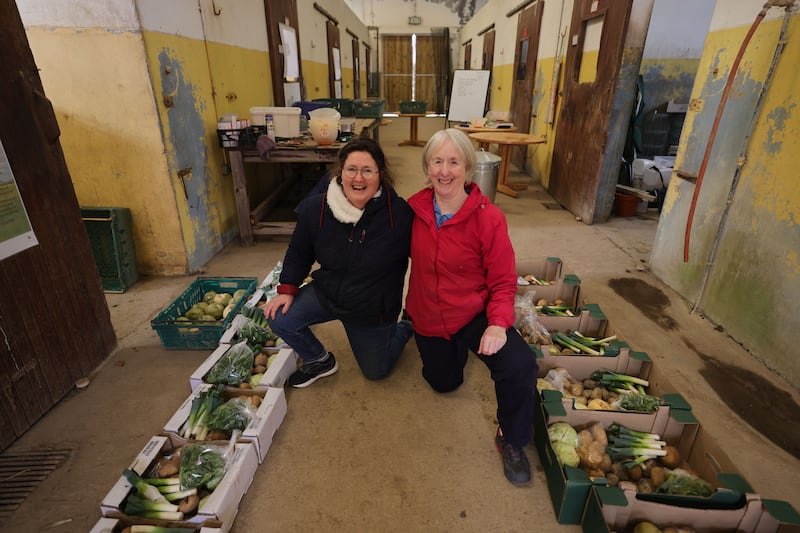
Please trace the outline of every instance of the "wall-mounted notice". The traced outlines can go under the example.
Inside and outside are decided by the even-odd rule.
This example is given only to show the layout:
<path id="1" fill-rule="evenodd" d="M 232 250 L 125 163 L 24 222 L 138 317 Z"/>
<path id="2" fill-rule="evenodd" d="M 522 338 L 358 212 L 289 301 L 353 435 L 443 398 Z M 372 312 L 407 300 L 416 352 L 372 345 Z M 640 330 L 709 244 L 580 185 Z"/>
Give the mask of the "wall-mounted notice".
<path id="1" fill-rule="evenodd" d="M 12 170 L 1 141 L 0 142 L 0 260 L 4 259 L 26 249 L 38 244 L 16 183 Z"/>
<path id="2" fill-rule="evenodd" d="M 455 70 L 454 73 L 448 113 L 448 121 L 468 122 L 472 119 L 483 117 L 490 76 L 490 70 Z"/>

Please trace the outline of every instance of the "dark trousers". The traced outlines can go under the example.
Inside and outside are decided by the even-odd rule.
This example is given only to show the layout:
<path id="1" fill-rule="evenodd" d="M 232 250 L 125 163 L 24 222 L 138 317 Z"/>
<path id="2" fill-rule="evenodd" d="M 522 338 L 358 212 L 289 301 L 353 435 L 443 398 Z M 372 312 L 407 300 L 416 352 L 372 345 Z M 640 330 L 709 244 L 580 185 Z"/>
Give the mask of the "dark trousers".
<path id="1" fill-rule="evenodd" d="M 514 328 L 507 329 L 507 341 L 503 348 L 491 356 L 477 354 L 481 337 L 489 323 L 485 313 L 481 313 L 463 328 L 448 339 L 440 337 L 427 337 L 415 333 L 416 344 L 420 352 L 423 365 L 422 375 L 435 391 L 443 393 L 455 390 L 463 383 L 464 376 L 463 372 L 470 350 L 489 368 L 494 383 L 497 402 L 497 418 L 506 440 L 515 446 L 522 447 L 530 443 L 535 403 L 535 388 L 538 368 L 535 354 Z"/>

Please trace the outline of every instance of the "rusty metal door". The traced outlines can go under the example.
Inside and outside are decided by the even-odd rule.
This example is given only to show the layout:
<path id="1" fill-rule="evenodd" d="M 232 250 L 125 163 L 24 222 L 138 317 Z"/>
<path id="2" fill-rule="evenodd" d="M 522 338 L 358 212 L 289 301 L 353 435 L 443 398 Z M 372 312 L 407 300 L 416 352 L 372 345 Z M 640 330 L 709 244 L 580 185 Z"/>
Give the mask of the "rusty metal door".
<path id="1" fill-rule="evenodd" d="M 536 62 L 538 54 L 542 16 L 545 3 L 541 0 L 520 12 L 518 20 L 513 82 L 510 111 L 510 119 L 520 132 L 529 132 L 531 123 L 532 96 L 535 85 Z M 524 168 L 528 147 L 522 146 L 512 148 L 511 162 L 520 169 Z"/>
<path id="2" fill-rule="evenodd" d="M 287 83 L 299 83 L 301 99 L 305 99 L 305 91 L 302 78 L 302 69 L 299 69 L 298 77 L 289 79 L 284 77 L 284 65 L 285 59 L 282 50 L 280 29 L 279 24 L 287 25 L 293 29 L 299 45 L 300 38 L 296 0 L 264 0 L 270 55 L 270 68 L 275 106 L 282 107 L 286 105 L 284 86 Z M 295 46 L 298 64 L 302 65 L 302 59 L 300 55 L 300 46 Z"/>
<path id="3" fill-rule="evenodd" d="M 632 0 L 575 0 L 567 43 L 562 106 L 557 122 L 551 174 L 548 189 L 552 196 L 563 206 L 587 223 L 596 223 L 603 210 L 599 210 L 598 195 L 612 109 L 622 62 L 626 35 Z M 600 32 L 596 68 L 590 64 L 592 53 L 584 54 L 584 45 L 589 27 L 594 35 Z"/>

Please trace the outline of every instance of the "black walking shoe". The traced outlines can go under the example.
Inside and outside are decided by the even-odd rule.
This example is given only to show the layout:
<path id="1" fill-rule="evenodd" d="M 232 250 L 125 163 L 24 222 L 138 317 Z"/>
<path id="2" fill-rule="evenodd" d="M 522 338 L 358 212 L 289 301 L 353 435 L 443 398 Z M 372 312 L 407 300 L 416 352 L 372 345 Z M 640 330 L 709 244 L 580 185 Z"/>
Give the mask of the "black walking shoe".
<path id="1" fill-rule="evenodd" d="M 328 352 L 328 356 L 325 360 L 305 363 L 288 378 L 288 383 L 295 388 L 301 388 L 309 386 L 319 379 L 334 374 L 339 369 L 333 353 Z"/>
<path id="2" fill-rule="evenodd" d="M 518 485 L 523 485 L 528 484 L 531 480 L 530 464 L 524 450 L 512 445 L 505 440 L 499 427 L 495 439 L 495 444 L 498 451 L 502 457 L 505 477 L 513 484 Z"/>

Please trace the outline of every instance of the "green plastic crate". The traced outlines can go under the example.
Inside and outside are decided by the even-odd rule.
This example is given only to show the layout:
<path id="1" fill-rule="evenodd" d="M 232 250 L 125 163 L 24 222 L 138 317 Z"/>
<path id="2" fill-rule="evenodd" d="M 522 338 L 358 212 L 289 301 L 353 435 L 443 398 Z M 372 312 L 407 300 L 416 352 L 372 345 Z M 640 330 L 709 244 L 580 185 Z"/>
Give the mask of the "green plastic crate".
<path id="1" fill-rule="evenodd" d="M 321 98 L 319 99 L 314 99 L 313 102 L 327 102 L 330 106 L 338 111 L 342 117 L 354 117 L 354 100 L 352 99 Z"/>
<path id="2" fill-rule="evenodd" d="M 177 298 L 156 316 L 151 322 L 151 326 L 158 334 L 164 347 L 168 349 L 216 349 L 223 334 L 250 296 L 256 290 L 258 283 L 257 278 L 234 277 L 230 278 L 199 277 Z M 195 321 L 182 321 L 176 320 L 181 316 L 191 307 L 202 300 L 204 294 L 209 291 L 233 293 L 240 289 L 244 289 L 245 293 L 232 310 L 223 320 L 213 322 Z"/>
<path id="3" fill-rule="evenodd" d="M 138 279 L 138 274 L 132 230 L 132 218 L 129 208 L 109 207 L 82 207 L 81 212 L 101 279 L 103 288 L 107 292 L 122 293 L 133 285 Z"/>
<path id="4" fill-rule="evenodd" d="M 422 114 L 426 113 L 427 101 L 402 101 L 399 103 L 400 107 L 400 114 Z"/>
<path id="5" fill-rule="evenodd" d="M 355 117 L 360 118 L 382 118 L 384 111 L 384 99 L 360 99 L 354 101 L 355 111 Z"/>

